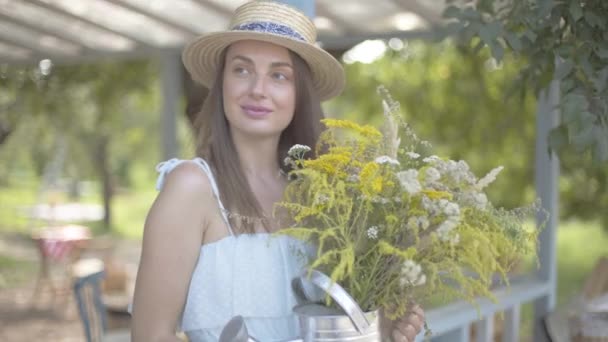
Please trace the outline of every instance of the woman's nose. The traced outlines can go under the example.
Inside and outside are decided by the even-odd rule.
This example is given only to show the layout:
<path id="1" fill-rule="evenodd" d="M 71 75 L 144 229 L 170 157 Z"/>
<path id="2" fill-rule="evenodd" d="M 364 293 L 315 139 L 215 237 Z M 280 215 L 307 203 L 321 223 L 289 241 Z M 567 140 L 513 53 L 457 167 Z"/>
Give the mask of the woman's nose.
<path id="1" fill-rule="evenodd" d="M 256 75 L 256 76 L 252 78 L 250 92 L 252 96 L 258 98 L 267 96 L 266 95 L 265 85 L 264 82 L 264 78 L 258 75 Z"/>

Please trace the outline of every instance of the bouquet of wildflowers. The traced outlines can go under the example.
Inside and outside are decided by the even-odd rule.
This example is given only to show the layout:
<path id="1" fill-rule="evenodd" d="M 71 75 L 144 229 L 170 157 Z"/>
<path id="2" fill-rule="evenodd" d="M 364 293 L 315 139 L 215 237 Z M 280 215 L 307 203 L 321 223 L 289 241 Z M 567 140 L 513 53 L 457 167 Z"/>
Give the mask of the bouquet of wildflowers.
<path id="1" fill-rule="evenodd" d="M 347 120 L 324 119 L 326 129 L 316 147 L 318 158 L 306 158 L 312 147 L 296 145 L 291 148 L 285 162 L 292 167 L 286 198 L 279 206 L 287 210 L 294 223 L 280 232 L 316 244 L 316 255 L 310 259 L 309 267 L 323 272 L 346 289 L 364 311 L 382 309 L 390 319 L 404 314 L 412 301 L 420 301 L 438 293 L 452 294 L 471 301 L 481 295 L 492 297 L 490 289 L 494 276 L 498 274 L 506 283 L 508 273 L 517 259 L 526 253 L 535 251 L 537 232 L 524 226 L 525 217 L 537 209 L 533 206 L 511 210 L 495 208 L 487 199 L 484 189 L 494 181 L 503 167 L 497 167 L 481 178 L 475 177 L 466 162 L 446 159 L 433 155 L 421 155 L 421 150 L 430 150 L 430 144 L 420 140 L 399 115 L 399 107 L 382 88 L 385 123 L 382 131 L 370 126 L 363 126 Z"/>

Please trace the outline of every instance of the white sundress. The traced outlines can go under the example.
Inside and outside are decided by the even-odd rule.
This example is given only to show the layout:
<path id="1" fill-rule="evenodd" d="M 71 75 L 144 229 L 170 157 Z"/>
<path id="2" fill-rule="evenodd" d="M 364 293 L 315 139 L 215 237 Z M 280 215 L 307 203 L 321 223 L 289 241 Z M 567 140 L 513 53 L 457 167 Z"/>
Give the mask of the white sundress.
<path id="1" fill-rule="evenodd" d="M 302 242 L 287 236 L 273 236 L 265 233 L 234 235 L 220 199 L 216 181 L 208 164 L 201 157 L 190 160 L 171 159 L 158 165 L 156 170 L 160 173 L 157 183 L 158 191 L 162 188 L 165 176 L 178 165 L 184 162 L 195 162 L 208 177 L 214 194 L 231 235 L 214 242 L 201 246 L 198 260 L 192 275 L 180 327 L 192 342 L 217 341 L 223 328 L 230 319 L 237 315 L 243 316 L 247 328 L 251 336 L 260 341 L 282 341 L 297 338 L 299 334 L 298 322 L 291 309 L 298 304 L 291 288 L 292 279 L 302 274 L 306 261 L 301 257 L 304 246 Z"/>

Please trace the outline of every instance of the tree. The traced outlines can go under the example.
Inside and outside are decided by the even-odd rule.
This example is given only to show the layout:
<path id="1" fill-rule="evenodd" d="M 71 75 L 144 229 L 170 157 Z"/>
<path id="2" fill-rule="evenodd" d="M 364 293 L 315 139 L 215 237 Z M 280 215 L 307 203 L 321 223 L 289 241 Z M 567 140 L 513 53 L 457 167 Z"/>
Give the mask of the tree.
<path id="1" fill-rule="evenodd" d="M 38 79 L 22 81 L 17 76 L 35 74 L 36 68 L 13 68 L 12 78 L 6 77 L 2 86 L 4 94 L 14 94 L 12 101 L 15 105 L 3 112 L 0 122 L 7 122 L 13 133 L 21 127 L 32 130 L 27 137 L 37 136 L 39 140 L 20 145 L 21 153 L 31 152 L 39 175 L 53 152 L 52 145 L 57 135 L 62 135 L 70 147 L 70 156 L 64 169 L 75 170 L 79 176 L 92 176 L 100 180 L 105 213 L 104 225 L 108 230 L 111 225 L 111 203 L 116 181 L 116 170 L 135 156 L 140 156 L 149 134 L 141 131 L 151 128 L 149 122 L 159 122 L 146 114 L 154 111 L 158 104 L 150 100 L 157 84 L 155 71 L 149 61 L 129 61 L 122 62 L 56 66 L 47 76 Z M 40 125 L 31 125 L 34 121 Z"/>
<path id="2" fill-rule="evenodd" d="M 447 0 L 451 5 L 446 10 L 443 16 L 456 20 L 449 25 L 450 31 L 459 35 L 465 45 L 474 45 L 476 51 L 488 46 L 496 60 L 501 61 L 507 49 L 526 59 L 527 63 L 520 68 L 521 84 L 530 86 L 537 92 L 554 79 L 561 80 L 561 125 L 550 134 L 550 146 L 562 153 L 569 144 L 578 152 L 590 151 L 595 161 L 608 162 L 608 21 L 608 2 L 601 0 L 571 0 L 567 1 L 547 0 L 481 0 L 458 6 L 454 0 Z"/>

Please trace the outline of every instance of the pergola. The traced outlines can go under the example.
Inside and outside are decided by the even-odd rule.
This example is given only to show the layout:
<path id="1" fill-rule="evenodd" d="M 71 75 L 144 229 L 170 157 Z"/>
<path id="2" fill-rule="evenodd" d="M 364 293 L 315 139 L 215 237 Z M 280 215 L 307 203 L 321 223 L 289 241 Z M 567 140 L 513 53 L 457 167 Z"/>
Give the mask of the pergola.
<path id="1" fill-rule="evenodd" d="M 184 93 L 184 75 L 179 54 L 185 43 L 201 33 L 221 30 L 227 27 L 231 13 L 245 0 L 0 0 L 0 64 L 18 65 L 39 63 L 43 60 L 49 60 L 53 63 L 80 63 L 108 59 L 135 58 L 155 58 L 161 60 L 163 156 L 167 158 L 175 156 L 177 151 L 176 120 L 179 100 Z M 520 304 L 533 301 L 535 308 L 535 324 L 534 341 L 548 341 L 540 320 L 555 307 L 556 263 L 557 189 L 558 167 L 557 158 L 548 153 L 547 138 L 549 130 L 556 125 L 558 114 L 556 107 L 559 95 L 557 81 L 541 94 L 538 106 L 536 156 L 536 184 L 538 196 L 550 214 L 548 223 L 541 235 L 540 257 L 541 267 L 537 273 L 513 282 L 511 289 L 497 289 L 495 293 L 499 300 L 498 304 L 482 301 L 479 308 L 480 320 L 477 309 L 465 303 L 455 303 L 427 312 L 428 321 L 434 332 L 436 341 L 469 341 L 469 325 L 477 324 L 477 341 L 493 341 L 493 315 L 498 312 L 505 311 L 504 341 L 519 341 Z M 367 39 L 416 38 L 432 37 L 441 30 L 444 23 L 442 16 L 445 0 L 282 0 L 301 9 L 314 20 L 319 32 L 318 40 L 322 47 L 332 52 L 342 52 Z"/>

